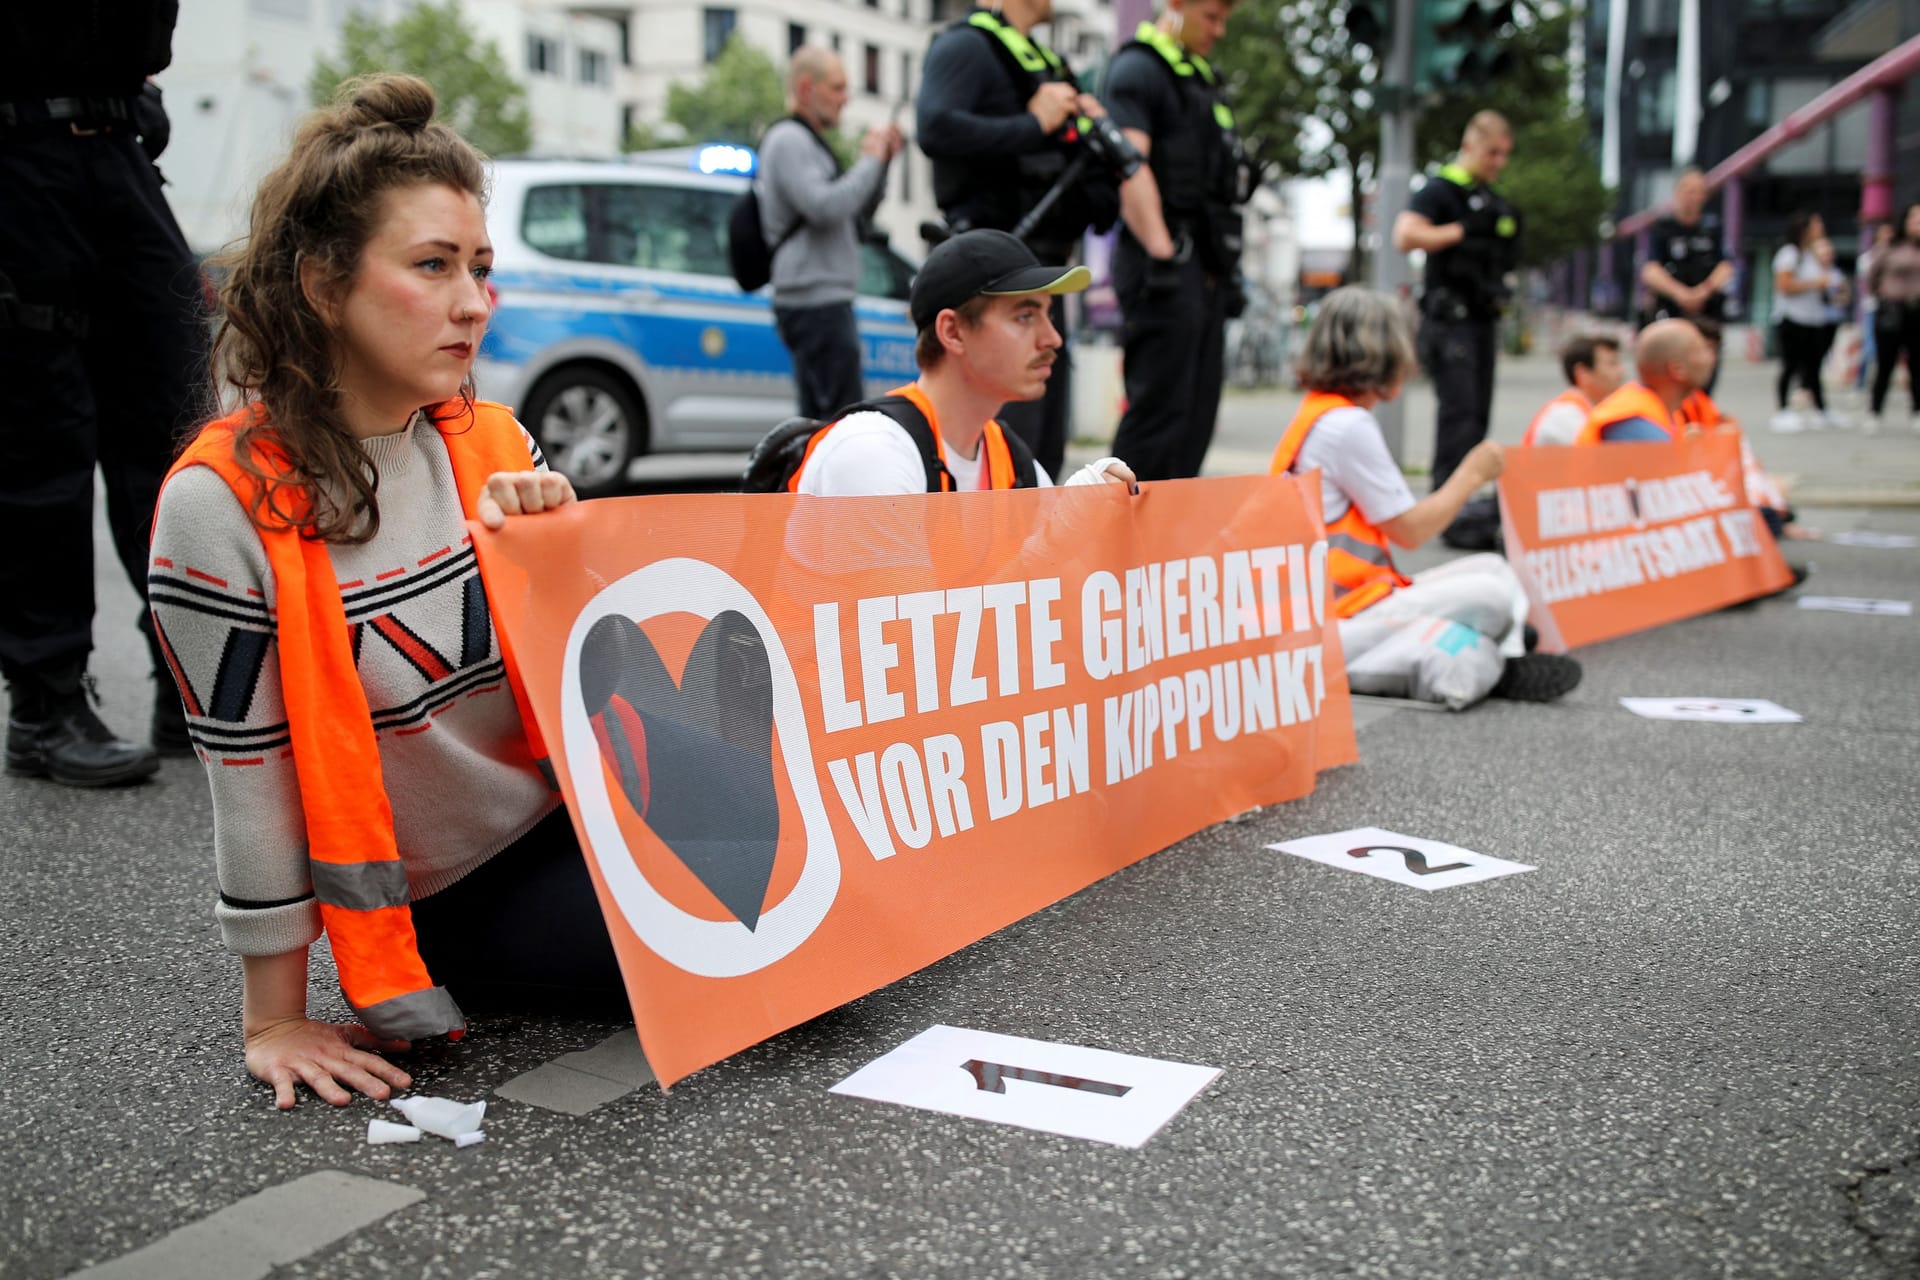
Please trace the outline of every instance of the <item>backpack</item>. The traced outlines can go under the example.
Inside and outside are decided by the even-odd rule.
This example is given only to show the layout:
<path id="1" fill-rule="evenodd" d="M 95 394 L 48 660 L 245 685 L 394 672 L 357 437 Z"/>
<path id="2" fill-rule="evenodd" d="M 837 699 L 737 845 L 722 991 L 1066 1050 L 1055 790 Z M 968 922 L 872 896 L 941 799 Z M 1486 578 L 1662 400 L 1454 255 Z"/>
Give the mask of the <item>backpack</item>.
<path id="1" fill-rule="evenodd" d="M 732 277 L 742 290 L 752 292 L 770 283 L 774 255 L 795 233 L 806 225 L 804 219 L 797 219 L 778 243 L 770 246 L 766 240 L 757 190 L 751 186 L 735 203 L 728 217 L 728 259 Z"/>
<path id="2" fill-rule="evenodd" d="M 767 242 L 757 185 L 750 183 L 747 190 L 734 204 L 728 215 L 728 259 L 731 275 L 741 289 L 750 293 L 770 283 L 773 260 L 779 249 L 807 225 L 805 218 L 796 218 L 779 240 L 771 245 Z M 828 144 L 803 121 L 788 117 L 803 126 L 833 158 L 836 172 L 840 170 L 839 160 Z"/>
<path id="3" fill-rule="evenodd" d="M 752 450 L 741 482 L 742 493 L 783 493 L 804 464 L 816 439 L 843 419 L 859 412 L 878 412 L 891 419 L 912 438 L 923 460 L 929 494 L 954 488 L 952 477 L 945 467 L 931 425 L 918 407 L 905 396 L 888 396 L 843 408 L 827 423 L 804 417 L 790 417 L 771 429 Z M 1002 430 L 1014 463 L 1016 489 L 1037 487 L 1037 465 L 1029 448 L 1015 432 Z"/>

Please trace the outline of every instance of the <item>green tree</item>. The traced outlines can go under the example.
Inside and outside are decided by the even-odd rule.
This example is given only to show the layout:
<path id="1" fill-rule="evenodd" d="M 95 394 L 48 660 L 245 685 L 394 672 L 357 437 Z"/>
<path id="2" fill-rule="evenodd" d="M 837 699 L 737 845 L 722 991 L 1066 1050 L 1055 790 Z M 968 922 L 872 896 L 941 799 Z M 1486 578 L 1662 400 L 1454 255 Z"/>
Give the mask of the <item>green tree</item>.
<path id="1" fill-rule="evenodd" d="M 688 144 L 725 143 L 756 147 L 765 129 L 786 114 L 786 96 L 781 74 L 771 58 L 745 41 L 736 31 L 708 69 L 704 80 L 697 86 L 674 84 L 669 89 L 665 115 L 668 122 L 677 127 Z"/>
<path id="2" fill-rule="evenodd" d="M 1222 49 L 1222 63 L 1231 78 L 1240 128 L 1264 177 L 1315 176 L 1342 168 L 1349 176 L 1356 231 L 1364 214 L 1363 190 L 1373 177 L 1379 144 L 1380 62 L 1377 51 L 1356 44 L 1345 29 L 1346 0 L 1242 0 Z M 1594 241 L 1609 201 L 1586 143 L 1583 119 L 1570 113 L 1567 54 L 1575 11 L 1554 0 L 1520 0 L 1505 46 L 1513 56 L 1513 70 L 1485 90 L 1426 98 L 1416 128 L 1416 164 L 1443 162 L 1456 149 L 1468 117 L 1483 107 L 1502 111 L 1515 127 L 1515 156 L 1500 187 L 1526 215 L 1525 260 L 1537 264 Z M 1363 270 L 1356 250 L 1355 275 Z"/>
<path id="3" fill-rule="evenodd" d="M 497 46 L 474 36 L 456 0 L 440 4 L 421 3 L 388 24 L 357 13 L 344 23 L 340 58 L 317 60 L 308 86 L 314 104 L 330 103 L 342 82 L 353 76 L 376 72 L 406 72 L 423 78 L 435 89 L 440 117 L 484 153 L 498 155 L 526 151 L 531 140 L 524 88 L 514 79 Z"/>

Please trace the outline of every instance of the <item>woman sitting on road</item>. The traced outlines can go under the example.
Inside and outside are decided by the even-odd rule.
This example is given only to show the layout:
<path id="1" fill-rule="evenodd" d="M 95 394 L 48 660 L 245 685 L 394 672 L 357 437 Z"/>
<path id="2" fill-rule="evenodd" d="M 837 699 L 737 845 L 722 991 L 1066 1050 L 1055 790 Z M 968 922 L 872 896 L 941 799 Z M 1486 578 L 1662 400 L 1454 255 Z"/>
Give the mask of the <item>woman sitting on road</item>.
<path id="1" fill-rule="evenodd" d="M 243 957 L 245 1063 L 286 1109 L 299 1082 L 335 1105 L 409 1085 L 409 1075 L 373 1052 L 466 1027 L 456 996 L 473 1006 L 537 1003 L 542 1010 L 625 1007 L 619 970 L 579 847 L 550 779 L 513 670 L 497 640 L 464 519 L 499 528 L 507 516 L 566 506 L 575 496 L 504 407 L 474 401 L 469 372 L 490 314 L 483 157 L 434 116 L 432 89 L 413 77 L 381 76 L 347 84 L 337 104 L 304 120 L 288 157 L 258 187 L 248 241 L 230 260 L 218 361 L 242 408 L 205 426 L 169 473 L 156 516 L 151 582 L 154 613 L 211 784 L 222 940 Z M 356 1022 L 333 1024 L 307 1018 L 307 950 L 324 929 Z"/>
<path id="2" fill-rule="evenodd" d="M 1307 337 L 1298 377 L 1309 394 L 1277 447 L 1270 470 L 1275 474 L 1320 471 L 1323 514 L 1328 532 L 1328 566 L 1351 686 L 1355 692 L 1403 696 L 1462 708 L 1490 695 L 1530 701 L 1554 700 L 1578 685 L 1582 670 L 1573 659 L 1525 653 L 1526 596 L 1507 561 L 1493 552 L 1469 555 L 1408 578 L 1394 567 L 1391 547 L 1417 548 L 1445 528 L 1477 489 L 1498 477 L 1504 464 L 1501 445 L 1485 440 L 1470 452 L 1446 483 L 1423 499 L 1414 499 L 1370 409 L 1399 395 L 1416 359 L 1406 319 L 1392 298 L 1355 286 L 1328 294 Z"/>

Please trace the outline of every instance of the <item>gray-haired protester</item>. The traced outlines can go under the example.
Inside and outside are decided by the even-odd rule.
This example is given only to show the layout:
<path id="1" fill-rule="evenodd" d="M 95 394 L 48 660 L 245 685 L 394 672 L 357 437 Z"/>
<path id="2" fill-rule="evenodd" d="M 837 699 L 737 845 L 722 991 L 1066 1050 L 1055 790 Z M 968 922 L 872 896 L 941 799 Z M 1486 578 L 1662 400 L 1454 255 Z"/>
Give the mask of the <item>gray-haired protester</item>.
<path id="1" fill-rule="evenodd" d="M 1325 297 L 1300 359 L 1299 379 L 1309 394 L 1275 451 L 1271 470 L 1277 475 L 1319 471 L 1329 548 L 1328 566 L 1351 685 L 1355 692 L 1406 696 L 1462 708 L 1490 695 L 1532 701 L 1552 701 L 1577 686 L 1582 670 L 1572 659 L 1525 653 L 1527 598 L 1507 561 L 1493 553 L 1472 554 L 1408 578 L 1393 564 L 1392 547 L 1416 548 L 1444 529 L 1478 488 L 1498 477 L 1505 461 L 1500 444 L 1485 440 L 1474 446 L 1444 483 L 1423 499 L 1415 500 L 1370 410 L 1398 396 L 1416 361 L 1407 318 L 1393 299 L 1368 290 L 1348 286 Z"/>

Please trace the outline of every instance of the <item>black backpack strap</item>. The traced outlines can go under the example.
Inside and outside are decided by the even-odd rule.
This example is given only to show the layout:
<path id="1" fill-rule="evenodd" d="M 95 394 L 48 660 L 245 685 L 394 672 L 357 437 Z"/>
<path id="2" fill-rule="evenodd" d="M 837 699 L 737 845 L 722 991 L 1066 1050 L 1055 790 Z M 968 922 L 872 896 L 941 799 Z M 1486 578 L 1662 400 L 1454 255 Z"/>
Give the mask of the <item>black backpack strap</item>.
<path id="1" fill-rule="evenodd" d="M 844 407 L 832 414 L 828 421 L 833 424 L 860 412 L 874 412 L 890 418 L 911 438 L 921 457 L 925 471 L 927 493 L 937 493 L 957 488 L 941 457 L 940 449 L 931 424 L 913 401 L 903 396 L 887 396 Z"/>
<path id="2" fill-rule="evenodd" d="M 1037 487 L 1037 461 L 1026 441 L 1016 432 L 1001 424 L 1001 433 L 1006 444 L 1013 464 L 1016 489 Z"/>

